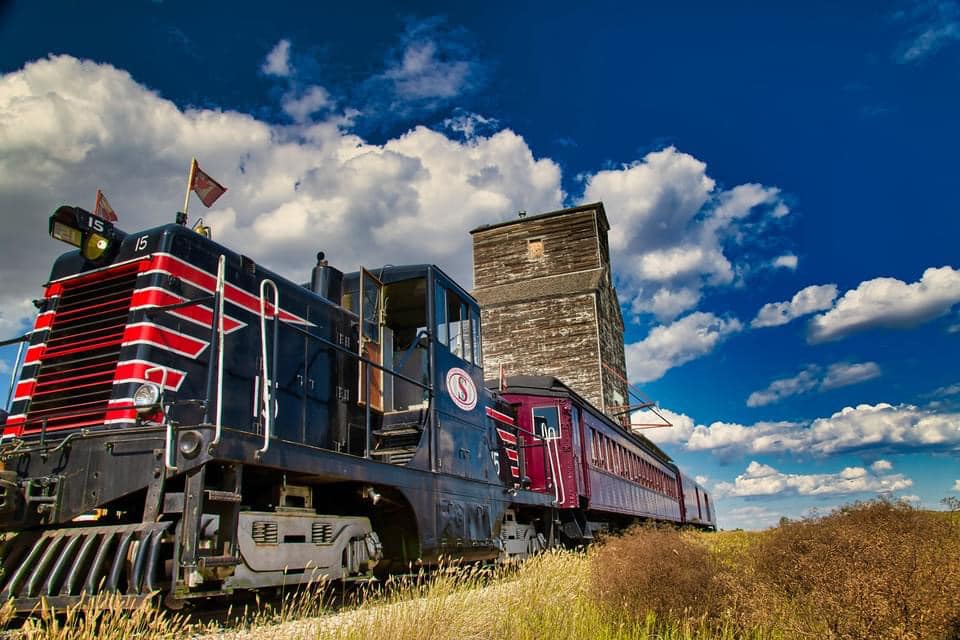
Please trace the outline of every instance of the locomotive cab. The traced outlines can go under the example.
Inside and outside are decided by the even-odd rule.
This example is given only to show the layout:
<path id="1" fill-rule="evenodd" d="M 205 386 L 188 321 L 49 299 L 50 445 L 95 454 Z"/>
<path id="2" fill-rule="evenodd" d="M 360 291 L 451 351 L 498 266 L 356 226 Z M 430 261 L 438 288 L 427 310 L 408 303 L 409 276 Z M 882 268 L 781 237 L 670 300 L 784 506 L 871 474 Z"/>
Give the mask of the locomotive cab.
<path id="1" fill-rule="evenodd" d="M 368 408 L 381 425 L 376 431 L 372 453 L 377 459 L 395 464 L 408 462 L 417 456 L 422 464 L 434 471 L 442 470 L 470 477 L 487 461 L 478 455 L 483 448 L 476 443 L 485 435 L 483 407 L 490 401 L 479 396 L 487 393 L 482 384 L 482 363 L 479 307 L 476 301 L 439 268 L 433 265 L 411 265 L 358 271 L 343 276 L 342 306 L 360 317 L 360 354 L 368 361 L 359 367 L 359 404 Z M 411 432 L 413 422 L 424 416 L 434 427 L 434 437 L 416 452 L 420 434 Z M 472 449 L 473 456 L 464 457 L 459 449 Z"/>

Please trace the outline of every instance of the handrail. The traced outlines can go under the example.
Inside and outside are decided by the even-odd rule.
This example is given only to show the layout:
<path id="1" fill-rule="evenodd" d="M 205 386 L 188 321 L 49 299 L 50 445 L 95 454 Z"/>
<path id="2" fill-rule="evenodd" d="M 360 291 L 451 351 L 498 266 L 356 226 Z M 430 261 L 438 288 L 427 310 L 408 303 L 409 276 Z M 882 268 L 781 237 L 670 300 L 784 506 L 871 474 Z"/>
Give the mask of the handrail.
<path id="1" fill-rule="evenodd" d="M 224 355 L 224 313 L 225 283 L 225 256 L 221 255 L 218 262 L 217 283 L 215 294 L 214 322 L 216 323 L 217 365 L 215 434 L 211 447 L 219 443 L 222 431 L 222 410 Z"/>
<path id="2" fill-rule="evenodd" d="M 549 444 L 549 438 L 545 438 L 546 446 L 546 457 L 549 461 L 550 479 L 553 485 L 555 497 L 554 504 L 560 504 L 559 493 L 559 487 L 556 481 L 553 456 Z"/>
<path id="3" fill-rule="evenodd" d="M 27 338 L 27 336 L 22 336 L 19 340 L 19 347 L 14 365 L 10 372 L 10 378 L 7 401 L 5 407 L 8 412 L 11 410 L 14 396 L 14 392 L 18 381 L 21 359 Z"/>
<path id="4" fill-rule="evenodd" d="M 271 368 L 275 374 L 278 344 L 279 312 L 279 292 L 275 283 L 269 279 L 263 279 L 260 284 L 260 317 L 261 339 L 261 374 L 263 379 L 262 392 L 266 408 L 264 419 L 264 446 L 256 452 L 257 457 L 262 457 L 269 449 L 273 418 L 274 407 L 273 392 L 273 384 L 269 376 Z M 266 315 L 267 311 L 266 306 L 267 302 L 266 293 L 268 286 L 273 289 L 273 311 L 274 331 L 272 368 L 268 366 L 267 358 Z"/>
<path id="5" fill-rule="evenodd" d="M 371 458 L 372 443 L 371 440 L 372 435 L 371 414 L 371 409 L 372 399 L 370 395 L 371 387 L 371 367 L 368 365 L 364 367 L 365 375 L 365 393 L 363 397 L 365 398 L 365 431 L 364 456 L 367 460 Z"/>
<path id="6" fill-rule="evenodd" d="M 171 455 L 173 454 L 174 436 L 174 431 L 173 424 L 165 410 L 163 413 L 163 421 L 165 428 L 165 442 L 164 465 L 168 471 L 176 471 L 175 458 L 171 461 Z M 160 393 L 158 400 L 162 408 L 165 393 L 168 371 L 166 367 L 160 366 L 156 366 L 148 369 L 144 372 L 144 378 L 148 383 L 150 380 L 150 374 L 157 371 L 161 372 Z"/>
<path id="7" fill-rule="evenodd" d="M 336 350 L 351 356 L 360 362 L 371 365 L 375 368 L 402 380 L 428 391 L 433 391 L 432 385 L 426 385 L 416 380 L 394 370 L 385 367 L 378 363 L 368 359 L 360 355 L 355 351 L 346 348 L 321 336 L 315 335 L 281 319 L 277 320 L 286 328 L 297 332 L 306 337 L 317 341 Z"/>
<path id="8" fill-rule="evenodd" d="M 28 341 L 32 337 L 33 331 L 31 331 L 23 335 L 13 338 L 0 341 L 0 347 L 7 346 L 17 343 L 22 343 Z"/>
<path id="9" fill-rule="evenodd" d="M 209 302 L 216 302 L 216 295 L 209 295 L 193 299 L 186 300 L 182 302 L 168 305 L 151 307 L 145 310 L 146 315 L 151 317 L 163 312 L 169 312 L 175 310 Z"/>
<path id="10" fill-rule="evenodd" d="M 557 476 L 554 467 L 554 460 L 551 452 L 550 445 L 551 440 L 556 441 L 557 459 L 557 465 L 559 468 L 559 437 L 550 438 L 546 436 L 542 436 L 533 431 L 530 431 L 517 424 L 511 425 L 515 428 L 519 435 L 522 434 L 531 438 L 533 442 L 527 443 L 524 438 L 518 438 L 516 448 L 520 451 L 533 448 L 542 448 L 542 461 L 545 477 L 544 476 L 545 483 L 548 481 L 554 485 L 555 504 L 561 503 L 557 483 Z M 565 500 L 565 489 L 563 493 Z"/>
<path id="11" fill-rule="evenodd" d="M 404 352 L 399 360 L 395 365 L 394 369 L 403 369 L 407 362 L 410 358 L 416 348 L 420 346 L 419 343 L 422 337 L 429 337 L 429 332 L 423 328 L 418 331 L 410 345 Z"/>
<path id="12" fill-rule="evenodd" d="M 554 450 L 556 451 L 557 465 L 557 472 L 554 481 L 556 501 L 556 504 L 561 504 L 566 500 L 565 491 L 565 487 L 563 481 L 562 472 L 560 469 L 559 437 L 552 439 L 554 443 Z M 549 453 L 549 439 L 546 445 Z M 551 454 L 551 468 L 553 465 L 553 458 Z"/>

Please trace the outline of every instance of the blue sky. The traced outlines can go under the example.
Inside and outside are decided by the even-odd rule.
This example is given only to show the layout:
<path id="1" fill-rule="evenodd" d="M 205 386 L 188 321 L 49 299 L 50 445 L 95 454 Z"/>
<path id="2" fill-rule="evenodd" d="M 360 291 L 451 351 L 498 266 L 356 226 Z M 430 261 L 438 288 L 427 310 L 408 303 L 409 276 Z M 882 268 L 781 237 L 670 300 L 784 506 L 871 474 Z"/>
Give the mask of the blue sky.
<path id="1" fill-rule="evenodd" d="M 603 200 L 610 218 L 614 268 L 625 315 L 630 376 L 674 418 L 675 428 L 648 433 L 715 491 L 722 526 L 754 527 L 884 493 L 933 508 L 960 489 L 960 346 L 960 288 L 956 149 L 960 147 L 960 4 L 951 2 L 753 4 L 676 3 L 668 7 L 623 3 L 404 3 L 330 3 L 231 3 L 230 8 L 184 2 L 0 3 L 0 202 L 6 230 L 0 239 L 0 328 L 5 336 L 25 330 L 52 257 L 61 249 L 46 237 L 46 216 L 62 202 L 92 205 L 96 188 L 104 188 L 128 231 L 173 218 L 191 156 L 231 189 L 205 216 L 219 239 L 296 279 L 304 279 L 319 248 L 345 269 L 382 262 L 436 262 L 469 286 L 469 227 L 586 201 Z M 0 383 L 6 388 L 9 364 L 0 364 Z"/>

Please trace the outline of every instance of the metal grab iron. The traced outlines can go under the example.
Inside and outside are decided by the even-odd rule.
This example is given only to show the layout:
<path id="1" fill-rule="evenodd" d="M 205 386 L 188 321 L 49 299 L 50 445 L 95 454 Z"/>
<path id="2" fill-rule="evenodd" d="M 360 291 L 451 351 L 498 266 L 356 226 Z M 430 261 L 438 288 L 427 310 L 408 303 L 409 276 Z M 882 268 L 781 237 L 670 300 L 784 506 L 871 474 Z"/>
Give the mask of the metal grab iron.
<path id="1" fill-rule="evenodd" d="M 268 278 L 261 281 L 259 290 L 261 341 L 261 368 L 263 400 L 265 404 L 263 443 L 263 447 L 257 451 L 257 456 L 262 457 L 269 449 L 275 406 L 273 396 L 274 384 L 270 377 L 271 372 L 276 372 L 278 345 L 279 315 L 279 292 L 275 283 Z M 273 338 L 272 361 L 269 367 L 267 363 L 266 310 L 267 301 L 266 294 L 268 287 L 273 289 Z"/>
<path id="2" fill-rule="evenodd" d="M 217 356 L 215 429 L 214 437 L 209 446 L 214 447 L 220 442 L 222 431 L 222 411 L 223 379 L 224 325 L 223 327 L 225 282 L 225 256 L 221 255 L 218 260 L 217 278 L 214 296 L 215 300 L 215 315 L 214 319 L 216 340 Z"/>

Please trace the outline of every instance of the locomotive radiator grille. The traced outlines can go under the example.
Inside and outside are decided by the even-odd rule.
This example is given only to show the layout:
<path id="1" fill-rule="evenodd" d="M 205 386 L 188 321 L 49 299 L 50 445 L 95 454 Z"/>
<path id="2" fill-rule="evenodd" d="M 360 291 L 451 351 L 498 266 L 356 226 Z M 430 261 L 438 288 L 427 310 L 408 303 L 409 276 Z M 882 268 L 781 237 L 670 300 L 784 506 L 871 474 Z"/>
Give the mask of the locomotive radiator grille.
<path id="1" fill-rule="evenodd" d="M 22 533 L 7 540 L 0 549 L 3 572 L 0 582 L 0 600 L 13 599 L 18 610 L 30 610 L 38 604 L 41 597 L 53 602 L 64 602 L 81 596 L 102 593 L 115 593 L 126 596 L 146 596 L 158 590 L 162 538 L 171 523 L 163 522 L 99 527 L 82 527 Z"/>
<path id="2" fill-rule="evenodd" d="M 94 279 L 65 280 L 62 284 L 62 291 L 42 355 L 34 389 L 26 416 L 25 433 L 37 433 L 46 419 L 47 430 L 53 430 L 103 424 L 113 388 L 113 381 L 137 275 L 137 264 L 129 264 L 101 273 Z"/>
<path id="3" fill-rule="evenodd" d="M 253 521 L 251 532 L 251 536 L 257 545 L 277 545 L 279 541 L 279 527 L 276 521 L 263 520 Z"/>
<path id="4" fill-rule="evenodd" d="M 312 525 L 311 540 L 313 544 L 320 545 L 326 545 L 331 543 L 333 539 L 333 524 L 329 522 L 314 522 Z"/>

